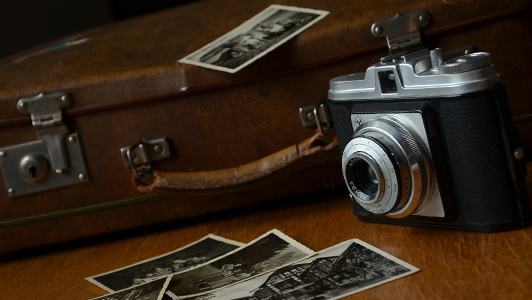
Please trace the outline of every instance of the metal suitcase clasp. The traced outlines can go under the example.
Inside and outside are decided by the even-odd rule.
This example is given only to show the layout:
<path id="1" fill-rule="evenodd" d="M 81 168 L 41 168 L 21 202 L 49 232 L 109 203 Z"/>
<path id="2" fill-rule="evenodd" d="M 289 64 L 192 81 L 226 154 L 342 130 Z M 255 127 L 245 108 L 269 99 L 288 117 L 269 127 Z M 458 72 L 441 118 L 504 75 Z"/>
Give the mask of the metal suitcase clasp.
<path id="1" fill-rule="evenodd" d="M 32 97 L 20 99 L 17 104 L 17 109 L 22 113 L 31 115 L 32 123 L 39 140 L 26 143 L 0 148 L 0 162 L 7 191 L 10 197 L 19 196 L 72 185 L 89 181 L 89 179 L 80 138 L 78 133 L 69 133 L 68 129 L 63 120 L 63 110 L 72 106 L 73 99 L 68 93 L 57 92 L 59 93 L 42 94 Z"/>

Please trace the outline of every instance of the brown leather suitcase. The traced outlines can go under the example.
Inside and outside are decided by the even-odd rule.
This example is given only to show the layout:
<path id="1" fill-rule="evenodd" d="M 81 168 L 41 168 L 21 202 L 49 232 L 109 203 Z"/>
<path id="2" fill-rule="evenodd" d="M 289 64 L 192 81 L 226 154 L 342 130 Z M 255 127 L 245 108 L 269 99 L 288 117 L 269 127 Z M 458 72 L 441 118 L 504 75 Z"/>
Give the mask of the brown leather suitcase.
<path id="1" fill-rule="evenodd" d="M 323 123 L 325 134 L 315 134 L 316 127 L 303 127 L 302 120 L 310 124 L 314 114 L 323 119 L 325 114 L 311 106 L 326 100 L 329 80 L 338 76 L 362 71 L 388 53 L 387 40 L 374 37 L 369 30 L 374 22 L 391 17 L 399 12 L 406 13 L 425 9 L 433 16 L 425 31 L 424 47 L 452 49 L 473 45 L 479 50 L 488 52 L 506 84 L 513 116 L 532 114 L 532 106 L 524 95 L 532 95 L 532 85 L 528 84 L 527 70 L 532 67 L 530 2 L 521 0 L 505 1 L 313 1 L 286 0 L 276 3 L 330 11 L 328 16 L 286 43 L 235 74 L 231 74 L 175 62 L 239 25 L 271 4 L 267 1 L 216 0 L 199 2 L 91 30 L 33 48 L 0 61 L 0 160 L 2 168 L 0 195 L 0 252 L 53 243 L 147 224 L 191 217 L 240 206 L 343 186 L 337 149 L 329 150 L 335 145 Z M 531 123 L 518 123 L 524 147 L 532 146 Z M 416 33 L 407 31 L 388 38 L 389 44 L 409 42 Z M 170 188 L 168 178 L 179 178 Z"/>

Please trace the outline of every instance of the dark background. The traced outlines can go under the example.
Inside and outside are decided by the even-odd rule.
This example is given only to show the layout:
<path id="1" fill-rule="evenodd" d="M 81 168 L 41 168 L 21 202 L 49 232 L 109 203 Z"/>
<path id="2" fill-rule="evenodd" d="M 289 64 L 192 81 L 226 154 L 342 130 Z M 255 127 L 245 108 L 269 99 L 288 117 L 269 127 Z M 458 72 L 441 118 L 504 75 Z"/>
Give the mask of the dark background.
<path id="1" fill-rule="evenodd" d="M 95 27 L 156 11 L 192 2 L 198 0 L 17 0 L 0 0 L 0 58 L 8 56 L 50 40 Z"/>

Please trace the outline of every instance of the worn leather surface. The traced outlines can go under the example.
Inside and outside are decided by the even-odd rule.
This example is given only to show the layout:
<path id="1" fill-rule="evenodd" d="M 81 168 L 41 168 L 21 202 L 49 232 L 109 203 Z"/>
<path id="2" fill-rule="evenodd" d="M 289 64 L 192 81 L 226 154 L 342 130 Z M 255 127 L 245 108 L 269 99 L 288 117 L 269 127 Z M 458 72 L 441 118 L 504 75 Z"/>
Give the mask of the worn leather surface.
<path id="1" fill-rule="evenodd" d="M 353 126 L 351 120 L 350 112 L 346 105 L 339 104 L 335 103 L 330 103 L 330 107 L 331 113 L 335 116 L 337 121 L 334 124 L 337 131 L 344 133 L 339 136 L 339 148 L 342 153 L 343 150 L 350 140 L 354 133 Z"/>
<path id="2" fill-rule="evenodd" d="M 216 0 L 196 3 L 86 31 L 44 44 L 0 60 L 0 126 L 14 122 L 21 117 L 12 104 L 20 98 L 48 91 L 69 90 L 76 100 L 70 113 L 76 115 L 102 109 L 132 104 L 139 101 L 149 101 L 155 98 L 189 94 L 195 91 L 236 84 L 276 73 L 299 68 L 319 65 L 351 56 L 385 50 L 385 40 L 374 38 L 369 29 L 373 22 L 390 17 L 399 12 L 408 12 L 425 8 L 434 15 L 432 24 L 426 31 L 428 37 L 448 35 L 452 31 L 468 30 L 483 20 L 500 19 L 509 14 L 526 9 L 530 4 L 523 0 L 500 0 L 483 1 L 481 6 L 476 1 L 458 0 L 451 2 L 430 0 L 422 2 L 409 0 L 392 1 L 328 1 L 286 0 L 274 2 L 278 4 L 329 10 L 331 14 L 273 53 L 235 74 L 229 74 L 179 63 L 177 61 L 236 27 L 259 12 L 272 3 L 267 1 Z M 493 44 L 490 49 L 498 45 L 519 58 L 514 48 L 498 41 L 502 33 L 516 37 L 523 36 L 520 31 L 527 28 L 508 30 L 500 28 L 487 40 Z M 68 42 L 85 40 L 85 42 L 58 50 L 37 54 L 42 50 Z M 529 45 L 526 39 L 520 38 L 512 41 L 525 47 Z M 469 38 L 460 45 L 473 43 Z"/>
<path id="3" fill-rule="evenodd" d="M 460 210 L 464 220 L 467 224 L 480 225 L 503 223 L 518 219 L 520 214 L 518 210 L 517 197 L 510 174 L 503 142 L 500 135 L 501 129 L 493 96 L 484 94 L 471 99 L 463 99 L 456 101 L 442 101 L 440 107 L 441 121 L 448 154 L 455 191 Z"/>
<path id="4" fill-rule="evenodd" d="M 268 156 L 250 163 L 232 168 L 220 170 L 193 172 L 154 172 L 153 182 L 148 185 L 139 184 L 140 181 L 134 179 L 133 183 L 140 192 L 163 192 L 170 193 L 174 192 L 178 193 L 183 190 L 209 190 L 213 189 L 233 187 L 251 182 L 280 171 L 305 159 L 336 148 L 338 144 L 336 136 L 325 136 L 318 132 L 313 136 L 298 144 L 286 148 Z"/>
<path id="5" fill-rule="evenodd" d="M 374 38 L 369 30 L 372 23 L 400 12 L 427 9 L 433 14 L 433 23 L 426 31 L 426 47 L 453 48 L 473 44 L 480 50 L 490 52 L 496 68 L 506 83 L 513 116 L 532 112 L 531 104 L 524 95 L 532 95 L 532 88 L 524 71 L 532 67 L 532 40 L 526 38 L 532 31 L 529 3 L 525 1 L 484 1 L 481 5 L 473 1 L 360 1 L 321 1 L 283 0 L 275 3 L 326 10 L 332 13 L 304 32 L 236 74 L 232 74 L 176 63 L 181 58 L 234 28 L 269 5 L 270 1 L 215 0 L 204 1 L 91 30 L 45 44 L 0 61 L 0 148 L 37 139 L 29 117 L 21 115 L 15 107 L 18 99 L 43 92 L 68 91 L 74 98 L 73 106 L 65 112 L 67 126 L 71 132 L 78 132 L 82 140 L 91 183 L 18 198 L 8 198 L 5 186 L 0 183 L 0 222 L 110 202 L 142 195 L 130 185 L 131 172 L 121 162 L 120 148 L 144 138 L 168 137 L 171 142 L 172 158 L 154 163 L 154 168 L 163 172 L 169 171 L 190 172 L 220 170 L 246 164 L 281 150 L 312 135 L 315 129 L 302 127 L 298 114 L 299 106 L 324 100 L 327 96 L 328 82 L 331 78 L 364 70 L 387 54 L 385 41 Z M 167 200 L 98 213 L 0 230 L 0 251 L 4 251 L 76 238 L 167 220 L 183 218 L 285 196 L 344 186 L 336 153 L 332 152 L 298 164 L 298 171 L 288 172 L 280 181 L 260 183 L 258 188 L 270 193 L 266 195 L 249 190 L 227 194 L 174 197 Z M 519 124 L 524 146 L 532 146 L 532 124 Z M 35 53 L 65 42 L 88 39 L 75 46 L 39 54 Z"/>

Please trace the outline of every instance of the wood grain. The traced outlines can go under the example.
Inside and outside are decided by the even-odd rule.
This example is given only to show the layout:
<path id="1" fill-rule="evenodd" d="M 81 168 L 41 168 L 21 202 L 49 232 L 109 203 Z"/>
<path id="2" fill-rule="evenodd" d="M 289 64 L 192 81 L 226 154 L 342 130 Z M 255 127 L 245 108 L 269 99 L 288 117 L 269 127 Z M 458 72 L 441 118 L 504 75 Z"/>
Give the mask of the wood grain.
<path id="1" fill-rule="evenodd" d="M 134 263 L 181 247 L 210 233 L 243 242 L 248 242 L 275 227 L 314 250 L 320 250 L 352 238 L 358 238 L 420 268 L 421 272 L 360 293 L 347 299 L 529 299 L 529 290 L 532 285 L 532 228 L 493 234 L 375 224 L 361 222 L 354 216 L 344 190 L 319 194 L 312 196 L 294 198 L 213 215 L 113 234 L 95 238 L 0 256 L 0 284 L 1 298 L 14 300 L 36 298 L 43 299 L 90 299 L 107 293 L 83 279 L 87 277 Z"/>

